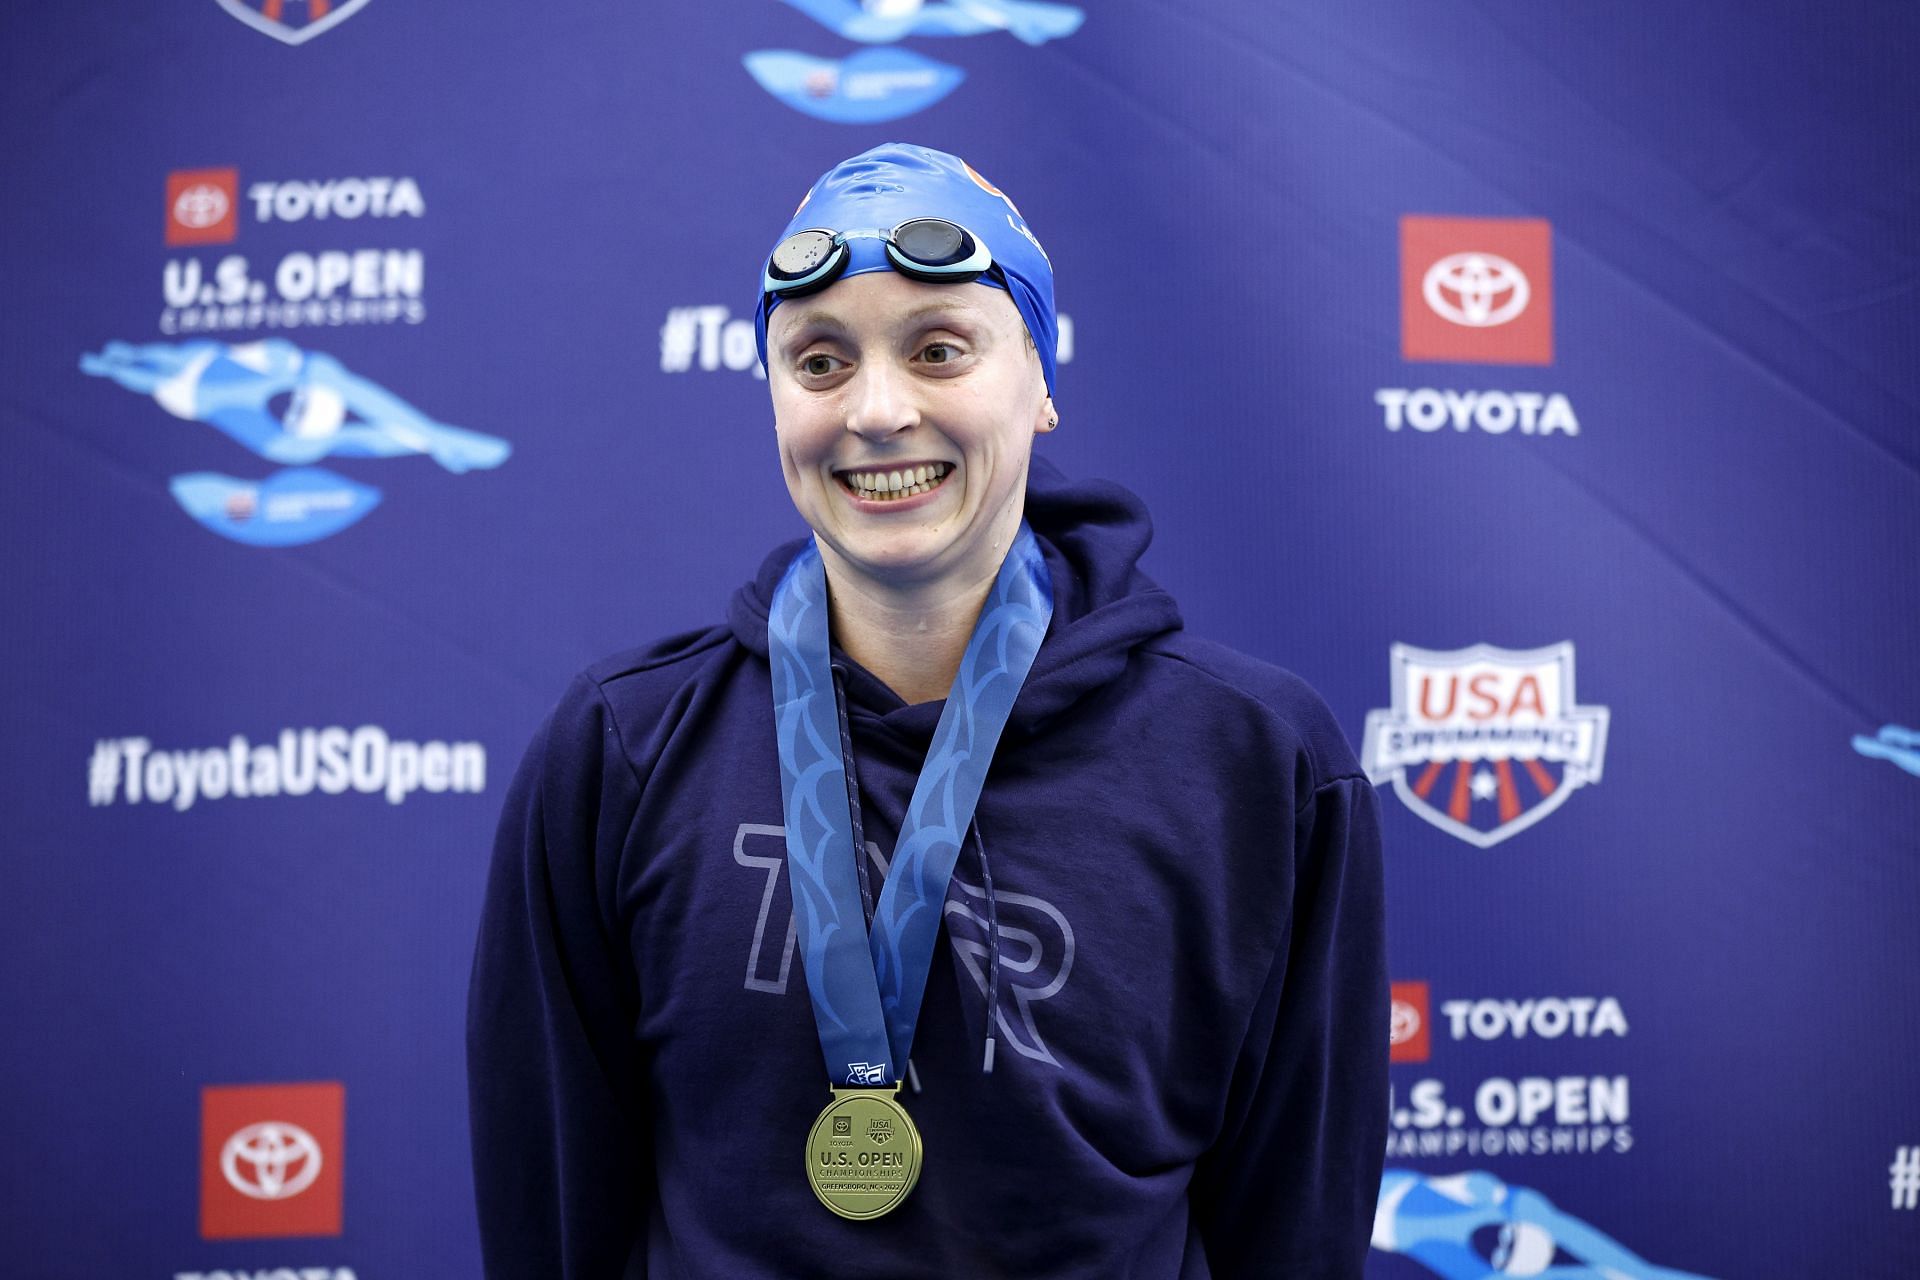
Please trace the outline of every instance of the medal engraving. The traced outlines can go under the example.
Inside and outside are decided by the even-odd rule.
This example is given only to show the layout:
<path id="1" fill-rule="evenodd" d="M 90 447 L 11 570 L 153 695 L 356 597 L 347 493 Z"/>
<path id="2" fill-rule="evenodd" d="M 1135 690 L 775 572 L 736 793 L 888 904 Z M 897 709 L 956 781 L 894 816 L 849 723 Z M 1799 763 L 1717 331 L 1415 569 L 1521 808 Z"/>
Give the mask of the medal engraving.
<path id="1" fill-rule="evenodd" d="M 808 1137 L 806 1157 L 809 1182 L 820 1201 L 835 1214 L 853 1220 L 868 1220 L 884 1215 L 902 1203 L 917 1183 L 922 1155 L 921 1140 L 907 1112 L 888 1089 L 846 1089 L 837 1091 L 814 1123 Z"/>

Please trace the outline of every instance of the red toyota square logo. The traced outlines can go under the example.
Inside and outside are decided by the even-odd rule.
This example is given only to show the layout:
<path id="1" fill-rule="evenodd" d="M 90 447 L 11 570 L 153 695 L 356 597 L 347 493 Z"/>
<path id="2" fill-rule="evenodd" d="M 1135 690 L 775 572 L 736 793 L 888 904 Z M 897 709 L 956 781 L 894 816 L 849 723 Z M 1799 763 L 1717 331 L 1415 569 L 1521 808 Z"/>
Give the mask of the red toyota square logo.
<path id="1" fill-rule="evenodd" d="M 236 239 L 238 216 L 237 171 L 231 168 L 172 171 L 168 176 L 166 194 L 167 207 L 165 241 L 168 246 L 231 243 Z"/>
<path id="2" fill-rule="evenodd" d="M 1407 215 L 1401 219 L 1402 351 L 1404 360 L 1547 365 L 1553 362 L 1553 323 L 1550 222 L 1540 218 L 1453 218 Z"/>
<path id="3" fill-rule="evenodd" d="M 1394 982 L 1390 984 L 1391 1017 L 1390 1030 L 1390 1063 L 1426 1062 L 1430 1056 L 1429 999 L 1428 984 L 1423 981 L 1411 982 Z"/>
<path id="4" fill-rule="evenodd" d="M 342 1168 L 344 1161 L 344 1086 L 336 1081 L 277 1085 L 211 1086 L 202 1089 L 201 1234 L 204 1239 L 339 1235 L 342 1230 Z"/>

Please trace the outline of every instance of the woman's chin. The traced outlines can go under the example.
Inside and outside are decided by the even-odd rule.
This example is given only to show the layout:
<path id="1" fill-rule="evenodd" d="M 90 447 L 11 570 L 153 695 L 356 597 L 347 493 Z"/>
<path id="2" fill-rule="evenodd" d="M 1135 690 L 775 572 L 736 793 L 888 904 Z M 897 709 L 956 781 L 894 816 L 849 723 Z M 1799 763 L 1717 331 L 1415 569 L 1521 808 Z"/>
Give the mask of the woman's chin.
<path id="1" fill-rule="evenodd" d="M 880 532 L 868 530 L 850 531 L 840 544 L 841 557 L 847 568 L 880 584 L 905 588 L 917 586 L 938 578 L 948 558 L 952 539 L 931 529 Z"/>

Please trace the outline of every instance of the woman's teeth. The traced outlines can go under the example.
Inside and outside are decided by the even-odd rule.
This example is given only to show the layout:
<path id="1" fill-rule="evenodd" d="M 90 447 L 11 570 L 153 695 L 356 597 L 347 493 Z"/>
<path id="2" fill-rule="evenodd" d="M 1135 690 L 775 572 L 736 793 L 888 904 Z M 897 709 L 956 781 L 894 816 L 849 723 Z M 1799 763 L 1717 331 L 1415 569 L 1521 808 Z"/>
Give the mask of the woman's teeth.
<path id="1" fill-rule="evenodd" d="M 872 501 L 889 501 L 902 499 L 927 492 L 938 486 L 951 470 L 951 464 L 936 463 L 887 471 L 841 473 L 841 480 L 857 497 Z"/>

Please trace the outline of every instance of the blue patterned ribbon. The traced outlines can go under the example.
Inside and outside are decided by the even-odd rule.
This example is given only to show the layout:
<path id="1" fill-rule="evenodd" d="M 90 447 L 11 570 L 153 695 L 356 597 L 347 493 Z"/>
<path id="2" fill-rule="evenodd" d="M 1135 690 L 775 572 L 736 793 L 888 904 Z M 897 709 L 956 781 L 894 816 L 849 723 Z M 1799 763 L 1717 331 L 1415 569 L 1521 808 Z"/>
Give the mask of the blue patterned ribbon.
<path id="1" fill-rule="evenodd" d="M 818 547 L 811 542 L 793 559 L 775 592 L 768 623 L 775 721 L 781 766 L 790 884 L 803 961 L 825 1062 L 835 1085 L 895 1084 L 910 1052 L 950 879 L 998 741 L 1047 629 L 1053 608 L 1051 576 L 1032 531 L 1023 523 L 976 621 L 913 793 L 869 932 L 864 925 L 830 657 L 827 583 Z"/>

